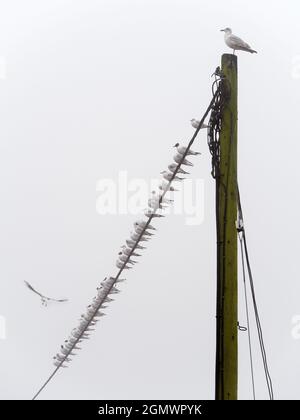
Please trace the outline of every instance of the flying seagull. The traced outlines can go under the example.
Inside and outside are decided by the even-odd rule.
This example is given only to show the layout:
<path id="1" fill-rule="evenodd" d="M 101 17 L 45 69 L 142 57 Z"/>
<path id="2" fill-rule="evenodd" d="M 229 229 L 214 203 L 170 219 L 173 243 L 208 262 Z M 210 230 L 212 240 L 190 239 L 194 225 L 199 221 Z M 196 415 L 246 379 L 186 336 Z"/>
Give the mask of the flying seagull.
<path id="1" fill-rule="evenodd" d="M 47 303 L 51 301 L 54 302 L 59 302 L 59 303 L 68 301 L 68 299 L 56 299 L 50 298 L 46 296 L 43 295 L 32 287 L 28 282 L 24 280 L 26 286 L 32 291 L 36 294 L 40 296 L 42 301 L 42 305 L 47 306 Z"/>
<path id="2" fill-rule="evenodd" d="M 225 32 L 225 33 L 224 37 L 226 45 L 232 49 L 233 49 L 233 54 L 234 54 L 236 50 L 240 50 L 248 52 L 252 54 L 258 52 L 254 50 L 249 46 L 249 45 L 240 38 L 232 34 L 232 30 L 229 28 L 225 28 L 220 31 Z"/>

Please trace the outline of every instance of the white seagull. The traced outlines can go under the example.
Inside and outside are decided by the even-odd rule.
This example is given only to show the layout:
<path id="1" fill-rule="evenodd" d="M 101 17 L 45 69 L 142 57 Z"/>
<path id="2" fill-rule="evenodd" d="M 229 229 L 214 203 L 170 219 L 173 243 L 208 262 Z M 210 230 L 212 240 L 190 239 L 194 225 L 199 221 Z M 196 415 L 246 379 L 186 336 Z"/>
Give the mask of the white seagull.
<path id="1" fill-rule="evenodd" d="M 138 240 L 140 242 L 144 241 L 144 242 L 149 240 L 149 238 L 146 238 L 143 234 L 140 238 L 140 234 L 139 234 L 135 232 L 131 232 L 130 237 L 132 241 L 136 241 Z"/>
<path id="2" fill-rule="evenodd" d="M 163 191 L 166 191 L 168 188 L 168 190 L 173 192 L 177 191 L 179 191 L 174 188 L 175 187 L 169 186 L 170 185 L 166 182 L 164 181 L 163 180 L 159 186 L 159 189 Z M 171 172 L 173 173 L 172 170 Z"/>
<path id="3" fill-rule="evenodd" d="M 226 28 L 221 30 L 221 31 L 225 33 L 224 38 L 226 44 L 229 48 L 233 49 L 233 54 L 234 54 L 236 50 L 240 50 L 248 52 L 252 54 L 258 52 L 254 50 L 249 46 L 249 45 L 240 38 L 232 34 L 232 32 L 231 28 Z"/>
<path id="4" fill-rule="evenodd" d="M 162 174 L 164 179 L 168 181 L 171 181 L 173 179 L 175 181 L 183 181 L 184 179 L 185 178 L 176 177 L 178 176 L 173 177 L 173 173 L 166 171 L 162 171 L 161 174 Z"/>
<path id="5" fill-rule="evenodd" d="M 137 257 L 141 256 L 140 254 L 133 252 L 132 251 L 132 250 L 124 245 L 121 247 L 123 254 L 124 254 L 128 256 L 130 255 L 131 256 Z"/>
<path id="6" fill-rule="evenodd" d="M 168 166 L 169 171 L 173 173 L 174 173 L 178 166 L 178 164 L 173 163 Z M 181 168 L 178 168 L 177 173 L 186 175 L 189 174 L 189 173 L 185 171 Z"/>
<path id="7" fill-rule="evenodd" d="M 131 239 L 128 239 L 127 238 L 126 243 L 129 248 L 131 248 L 135 247 L 135 249 L 142 249 L 140 250 L 146 249 L 145 247 L 135 243 L 137 242 Z"/>
<path id="8" fill-rule="evenodd" d="M 152 236 L 154 235 L 143 228 L 139 226 L 136 226 L 135 228 L 135 232 L 139 234 L 143 233 L 143 235 L 148 236 Z"/>
<path id="9" fill-rule="evenodd" d="M 159 209 L 164 209 L 164 206 L 156 200 L 154 200 L 150 198 L 149 197 L 148 204 L 149 208 L 153 210 L 153 211 Z"/>
<path id="10" fill-rule="evenodd" d="M 179 153 L 178 153 L 173 157 L 174 161 L 178 164 L 180 163 L 181 165 L 190 166 L 195 166 L 190 162 L 186 160 L 187 159 L 182 160 L 183 157 L 184 156 Z"/>
<path id="11" fill-rule="evenodd" d="M 151 217 L 152 218 L 161 218 L 165 217 L 164 215 L 157 213 L 156 214 L 152 208 L 151 208 L 144 210 L 144 215 L 149 218 Z"/>
<path id="12" fill-rule="evenodd" d="M 170 200 L 166 198 L 161 198 L 161 195 L 158 194 L 154 191 L 152 191 L 151 194 L 152 194 L 152 198 L 150 198 L 158 203 L 159 202 L 167 204 L 169 204 L 173 203 L 174 200 Z"/>
<path id="13" fill-rule="evenodd" d="M 177 148 L 178 153 L 182 154 L 182 155 L 186 153 L 187 147 L 183 146 L 182 145 L 181 147 L 179 143 L 177 143 L 173 146 Z M 192 151 L 190 148 L 186 155 L 188 156 L 189 155 L 199 155 L 202 153 L 198 152 Z"/>
<path id="14" fill-rule="evenodd" d="M 124 252 L 120 252 L 118 253 L 119 257 L 118 256 L 119 260 L 125 263 L 126 261 L 126 264 L 131 264 L 133 265 L 137 263 L 138 262 L 130 259 L 128 259 L 128 255 L 124 254 L 122 253 Z"/>
<path id="15" fill-rule="evenodd" d="M 192 127 L 196 129 L 199 127 L 200 121 L 197 120 L 193 118 L 193 119 L 190 120 Z M 207 125 L 203 123 L 201 127 L 201 129 L 209 128 L 208 127 Z"/>
<path id="16" fill-rule="evenodd" d="M 143 228 L 146 226 L 147 222 L 142 220 L 139 220 L 135 222 L 134 225 L 135 227 L 139 226 Z M 156 228 L 149 224 L 147 225 L 147 229 L 154 230 L 156 230 Z"/>
<path id="17" fill-rule="evenodd" d="M 120 269 L 132 269 L 132 267 L 125 265 L 124 264 L 124 263 L 119 260 L 117 260 L 116 263 L 116 267 Z"/>

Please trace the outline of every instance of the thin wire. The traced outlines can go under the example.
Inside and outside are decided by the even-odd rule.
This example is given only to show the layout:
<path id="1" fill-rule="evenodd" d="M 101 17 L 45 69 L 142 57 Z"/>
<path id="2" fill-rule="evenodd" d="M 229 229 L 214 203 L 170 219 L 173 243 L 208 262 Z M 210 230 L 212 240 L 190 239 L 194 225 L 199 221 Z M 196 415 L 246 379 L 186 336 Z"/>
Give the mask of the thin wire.
<path id="1" fill-rule="evenodd" d="M 177 174 L 179 170 L 195 140 L 204 122 L 210 111 L 213 107 L 218 96 L 220 92 L 220 85 L 214 93 L 210 103 L 203 116 L 199 122 L 199 124 L 187 146 L 186 150 L 172 175 L 172 176 L 167 186 L 160 197 L 157 204 L 153 210 L 145 225 L 131 250 L 131 251 L 114 279 L 115 279 L 107 293 L 107 296 L 110 291 L 114 286 L 122 273 L 136 248 L 140 240 L 144 234 L 147 229 L 160 206 L 165 196 L 169 190 L 170 186 Z M 91 317 L 90 321 L 82 331 L 80 335 L 74 343 L 68 352 L 63 359 L 40 388 L 33 398 L 34 401 L 42 391 L 55 375 L 61 367 L 76 345 L 81 339 L 86 330 L 90 325 L 96 314 L 100 308 L 103 303 L 102 301 L 97 307 Z"/>
<path id="2" fill-rule="evenodd" d="M 238 186 L 237 187 L 238 208 L 240 216 L 240 219 L 243 223 L 242 229 L 243 233 L 242 237 L 243 243 L 246 259 L 246 263 L 248 274 L 253 304 L 258 334 L 261 352 L 268 391 L 270 400 L 274 400 L 273 385 L 269 370 L 266 352 L 263 336 L 263 333 L 257 304 L 254 283 L 249 256 L 245 230 L 244 225 L 242 208 L 241 203 L 240 194 Z"/>
<path id="3" fill-rule="evenodd" d="M 244 292 L 246 311 L 247 326 L 248 340 L 249 351 L 250 361 L 251 372 L 252 388 L 253 399 L 256 400 L 255 386 L 254 375 L 253 361 L 252 350 L 251 336 L 250 325 L 249 310 L 248 303 L 247 288 L 246 281 L 245 264 L 244 255 L 243 244 L 243 240 L 242 238 L 243 232 L 241 232 L 241 236 L 239 236 L 240 247 L 241 251 L 242 266 L 243 278 Z"/>
<path id="4" fill-rule="evenodd" d="M 272 381 L 269 370 L 268 364 L 263 335 L 260 318 L 257 305 L 253 279 L 252 274 L 249 258 L 248 250 L 247 246 L 246 237 L 244 233 L 243 240 L 246 258 L 247 267 L 250 284 L 251 291 L 256 320 L 261 350 L 265 373 L 268 390 L 270 400 L 274 400 L 273 386 Z"/>

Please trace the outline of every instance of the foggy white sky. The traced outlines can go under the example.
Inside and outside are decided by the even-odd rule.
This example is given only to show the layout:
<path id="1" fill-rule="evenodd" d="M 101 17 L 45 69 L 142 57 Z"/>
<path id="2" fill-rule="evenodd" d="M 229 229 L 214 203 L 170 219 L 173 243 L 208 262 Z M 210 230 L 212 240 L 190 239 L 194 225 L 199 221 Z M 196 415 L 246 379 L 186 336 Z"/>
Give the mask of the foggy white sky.
<path id="1" fill-rule="evenodd" d="M 239 177 L 258 300 L 276 398 L 299 399 L 300 367 L 300 341 L 292 338 L 292 317 L 300 313 L 298 264 L 299 256 L 299 229 L 296 219 L 299 212 L 299 135 L 298 130 L 300 81 L 299 2 L 295 0 L 266 2 L 258 1 L 141 0 L 39 1 L 0 1 L 0 52 L 2 67 L 0 93 L 1 265 L 0 315 L 5 316 L 7 339 L 0 341 L 0 399 L 30 399 L 53 369 L 52 358 L 91 299 L 100 280 L 108 274 L 116 274 L 114 264 L 119 247 L 127 237 L 134 219 L 132 215 L 102 216 L 96 213 L 97 181 L 105 177 L 116 180 L 120 170 L 127 170 L 130 178 L 154 179 L 172 160 L 174 142 L 189 140 L 193 132 L 189 124 L 190 118 L 201 117 L 211 97 L 211 75 L 220 61 L 222 53 L 229 51 L 219 30 L 228 26 L 260 53 L 254 56 L 239 52 Z M 204 153 L 195 162 L 192 178 L 203 179 L 205 188 L 205 222 L 198 226 L 186 226 L 184 216 L 171 216 L 156 223 L 158 232 L 138 266 L 132 271 L 107 316 L 67 370 L 62 370 L 40 396 L 46 399 L 210 399 L 214 397 L 215 257 L 214 185 L 210 175 L 210 159 L 203 131 L 195 147 Z M 251 398 L 246 334 L 240 333 L 240 398 Z M 63 306 L 41 307 L 39 300 L 28 292 L 22 283 L 25 279 L 49 296 L 68 297 L 71 301 Z M 258 349 L 255 345 L 258 398 L 267 398 Z M 244 307 L 242 303 L 239 320 L 245 325 Z"/>

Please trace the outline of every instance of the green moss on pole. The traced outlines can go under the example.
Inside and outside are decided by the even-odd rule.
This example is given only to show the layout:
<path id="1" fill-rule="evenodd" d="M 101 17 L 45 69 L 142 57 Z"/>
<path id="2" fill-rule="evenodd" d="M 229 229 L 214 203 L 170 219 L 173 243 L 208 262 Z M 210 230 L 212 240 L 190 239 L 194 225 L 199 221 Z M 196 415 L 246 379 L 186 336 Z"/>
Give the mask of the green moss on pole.
<path id="1" fill-rule="evenodd" d="M 219 173 L 217 177 L 217 229 L 218 233 L 217 246 L 217 334 L 216 359 L 216 400 L 237 400 L 238 366 L 238 331 L 237 308 L 238 299 L 237 288 L 237 232 L 236 228 L 237 212 L 237 56 L 225 53 L 222 57 L 222 71 L 225 77 L 224 84 L 226 95 L 226 101 L 222 117 L 222 127 L 220 135 L 220 162 Z"/>

